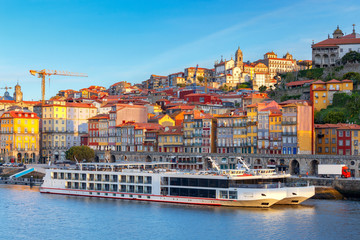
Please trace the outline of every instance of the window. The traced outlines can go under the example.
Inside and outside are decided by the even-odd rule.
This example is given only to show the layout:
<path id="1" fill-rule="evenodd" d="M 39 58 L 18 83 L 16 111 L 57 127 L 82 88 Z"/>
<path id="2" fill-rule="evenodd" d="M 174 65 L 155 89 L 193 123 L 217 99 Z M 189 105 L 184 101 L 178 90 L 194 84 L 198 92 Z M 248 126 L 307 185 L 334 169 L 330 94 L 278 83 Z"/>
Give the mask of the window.
<path id="1" fill-rule="evenodd" d="M 339 146 L 343 146 L 343 140 L 339 140 Z"/>
<path id="2" fill-rule="evenodd" d="M 334 147 L 332 147 L 332 153 L 336 153 L 336 148 Z"/>
<path id="3" fill-rule="evenodd" d="M 346 140 L 346 146 L 350 146 L 350 140 Z"/>
<path id="4" fill-rule="evenodd" d="M 334 138 L 332 138 L 332 143 L 335 144 L 336 143 L 336 139 Z"/>

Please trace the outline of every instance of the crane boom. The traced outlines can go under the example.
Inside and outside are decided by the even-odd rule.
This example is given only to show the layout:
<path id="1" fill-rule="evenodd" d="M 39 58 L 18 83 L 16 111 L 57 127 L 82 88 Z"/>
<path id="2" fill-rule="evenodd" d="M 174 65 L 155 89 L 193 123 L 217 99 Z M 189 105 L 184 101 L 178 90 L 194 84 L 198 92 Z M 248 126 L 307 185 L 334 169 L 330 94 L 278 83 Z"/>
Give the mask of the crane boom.
<path id="1" fill-rule="evenodd" d="M 38 75 L 38 78 L 42 78 L 42 105 L 46 104 L 45 103 L 45 77 L 48 76 L 54 75 L 65 76 L 85 77 L 89 77 L 85 74 L 81 73 L 76 73 L 65 71 L 63 71 L 51 70 L 44 69 L 39 71 L 35 70 L 30 70 L 30 74 L 34 76 Z"/>

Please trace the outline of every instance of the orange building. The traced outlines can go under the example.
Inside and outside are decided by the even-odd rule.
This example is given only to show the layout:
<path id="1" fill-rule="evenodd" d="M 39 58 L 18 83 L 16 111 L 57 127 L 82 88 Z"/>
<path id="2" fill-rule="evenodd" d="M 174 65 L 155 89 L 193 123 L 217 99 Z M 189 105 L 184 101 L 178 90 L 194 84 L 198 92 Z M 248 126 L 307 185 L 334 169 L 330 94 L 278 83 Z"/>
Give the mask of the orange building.
<path id="1" fill-rule="evenodd" d="M 326 108 L 333 103 L 333 97 L 335 93 L 341 92 L 350 93 L 353 89 L 353 81 L 349 80 L 343 80 L 341 81 L 333 79 L 333 80 L 326 82 L 319 80 L 312 83 L 310 89 L 310 98 L 313 104 L 314 109 L 315 111 L 319 111 Z"/>

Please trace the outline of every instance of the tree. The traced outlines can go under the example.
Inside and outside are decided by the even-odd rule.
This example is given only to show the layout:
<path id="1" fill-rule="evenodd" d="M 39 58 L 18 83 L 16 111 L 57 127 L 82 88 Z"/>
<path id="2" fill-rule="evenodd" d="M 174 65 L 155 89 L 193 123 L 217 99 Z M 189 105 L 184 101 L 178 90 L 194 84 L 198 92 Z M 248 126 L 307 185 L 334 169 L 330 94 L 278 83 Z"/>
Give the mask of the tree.
<path id="1" fill-rule="evenodd" d="M 296 79 L 294 74 L 290 72 L 287 72 L 285 76 L 285 82 L 287 83 L 295 81 Z"/>
<path id="2" fill-rule="evenodd" d="M 204 81 L 204 77 L 202 76 L 198 76 L 197 79 L 200 84 L 202 84 Z"/>
<path id="3" fill-rule="evenodd" d="M 225 92 L 229 91 L 229 87 L 225 84 L 223 85 L 219 88 L 219 89 Z"/>
<path id="4" fill-rule="evenodd" d="M 328 112 L 326 116 L 325 116 L 323 120 L 324 122 L 333 124 L 342 123 L 346 121 L 345 115 L 344 112 L 341 112 L 332 111 Z"/>
<path id="5" fill-rule="evenodd" d="M 262 93 L 266 91 L 267 87 L 263 85 L 259 87 L 259 92 L 260 92 Z"/>
<path id="6" fill-rule="evenodd" d="M 75 156 L 78 161 L 86 160 L 84 161 L 90 162 L 95 157 L 95 153 L 93 149 L 92 149 L 87 146 L 74 146 L 72 147 L 66 151 L 66 159 L 68 159 L 74 161 L 75 161 Z"/>
<path id="7" fill-rule="evenodd" d="M 243 83 L 237 84 L 236 89 L 248 88 L 252 88 L 252 86 L 250 82 L 245 82 Z"/>
<path id="8" fill-rule="evenodd" d="M 347 53 L 342 57 L 341 61 L 343 64 L 350 63 L 360 62 L 360 53 L 359 53 L 355 51 L 351 51 Z"/>
<path id="9" fill-rule="evenodd" d="M 352 80 L 354 84 L 354 85 L 358 85 L 360 82 L 360 74 L 356 72 L 349 72 L 345 74 L 344 74 L 342 78 L 342 79 L 346 80 L 344 79 Z"/>

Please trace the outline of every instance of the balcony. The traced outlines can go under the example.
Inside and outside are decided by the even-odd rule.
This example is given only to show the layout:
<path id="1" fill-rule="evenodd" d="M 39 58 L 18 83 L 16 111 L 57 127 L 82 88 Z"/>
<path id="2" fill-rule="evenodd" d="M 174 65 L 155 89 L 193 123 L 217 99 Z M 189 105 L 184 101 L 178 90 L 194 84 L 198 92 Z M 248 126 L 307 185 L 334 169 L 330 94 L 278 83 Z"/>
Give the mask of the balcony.
<path id="1" fill-rule="evenodd" d="M 295 125 L 298 123 L 295 121 L 282 121 L 282 125 Z"/>
<path id="2" fill-rule="evenodd" d="M 285 136 L 297 136 L 297 132 L 283 132 L 282 135 Z"/>

